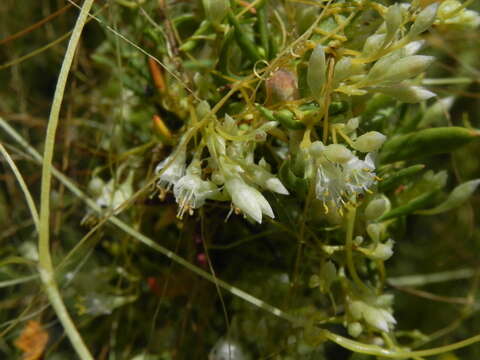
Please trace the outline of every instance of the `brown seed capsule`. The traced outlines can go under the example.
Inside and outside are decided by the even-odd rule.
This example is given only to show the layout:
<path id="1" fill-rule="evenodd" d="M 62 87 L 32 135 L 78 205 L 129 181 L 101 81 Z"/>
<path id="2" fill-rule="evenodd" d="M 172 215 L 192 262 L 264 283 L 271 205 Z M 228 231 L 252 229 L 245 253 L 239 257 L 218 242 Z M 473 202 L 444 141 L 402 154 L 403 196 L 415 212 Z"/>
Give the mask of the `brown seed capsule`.
<path id="1" fill-rule="evenodd" d="M 173 136 L 172 135 L 169 129 L 163 121 L 159 115 L 153 115 L 152 119 L 154 128 L 156 132 L 168 139 L 169 139 Z"/>
<path id="2" fill-rule="evenodd" d="M 266 103 L 271 104 L 279 102 L 290 101 L 298 99 L 299 95 L 298 90 L 297 78 L 295 74 L 288 70 L 282 69 L 277 69 L 266 81 L 266 90 L 267 98 Z"/>
<path id="3" fill-rule="evenodd" d="M 165 82 L 163 76 L 163 71 L 159 65 L 153 58 L 149 57 L 148 60 L 148 64 L 151 76 L 155 86 L 159 92 L 163 93 L 165 91 L 166 87 Z"/>

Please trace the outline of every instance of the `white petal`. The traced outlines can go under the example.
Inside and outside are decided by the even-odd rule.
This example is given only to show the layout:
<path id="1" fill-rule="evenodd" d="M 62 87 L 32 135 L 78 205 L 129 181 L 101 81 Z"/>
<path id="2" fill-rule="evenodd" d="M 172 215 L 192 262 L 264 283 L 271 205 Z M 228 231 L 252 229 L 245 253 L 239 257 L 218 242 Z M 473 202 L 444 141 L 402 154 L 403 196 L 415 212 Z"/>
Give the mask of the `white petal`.
<path id="1" fill-rule="evenodd" d="M 267 215 L 268 216 L 273 219 L 275 217 L 272 209 L 270 205 L 260 192 L 258 192 L 257 196 L 257 200 L 263 214 Z"/>
<path id="2" fill-rule="evenodd" d="M 289 195 L 289 193 L 288 191 L 278 178 L 271 178 L 266 181 L 266 187 L 270 190 L 277 193 L 284 195 Z"/>
<path id="3" fill-rule="evenodd" d="M 382 311 L 379 310 L 373 307 L 367 305 L 363 313 L 363 316 L 366 322 L 372 326 L 382 331 L 387 332 L 389 330 L 387 321 L 386 320 L 383 315 Z"/>
<path id="4" fill-rule="evenodd" d="M 263 222 L 262 221 L 262 209 L 258 201 L 258 197 L 255 192 L 256 190 L 250 186 L 246 185 L 244 181 L 238 178 L 233 178 L 228 180 L 225 184 L 226 188 L 230 195 L 232 199 L 233 204 L 237 207 L 244 213 L 251 218 L 259 223 Z"/>
<path id="5" fill-rule="evenodd" d="M 381 311 L 386 321 L 391 324 L 395 325 L 397 323 L 395 318 L 393 317 L 391 313 L 384 309 L 379 310 Z"/>
<path id="6" fill-rule="evenodd" d="M 419 41 L 414 41 L 408 44 L 404 47 L 404 51 L 406 56 L 414 55 L 416 53 L 421 49 L 425 42 L 424 40 L 417 40 Z"/>

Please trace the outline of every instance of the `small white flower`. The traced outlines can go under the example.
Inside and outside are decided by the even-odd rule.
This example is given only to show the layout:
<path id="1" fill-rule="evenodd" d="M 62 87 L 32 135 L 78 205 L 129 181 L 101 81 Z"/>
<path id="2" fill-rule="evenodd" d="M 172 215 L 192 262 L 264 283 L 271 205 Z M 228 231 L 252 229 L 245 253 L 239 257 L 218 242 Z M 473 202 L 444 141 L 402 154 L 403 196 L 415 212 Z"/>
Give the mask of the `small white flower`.
<path id="1" fill-rule="evenodd" d="M 359 300 L 355 300 L 348 303 L 348 309 L 350 314 L 355 321 L 364 320 L 368 324 L 378 330 L 386 332 L 393 328 L 396 323 L 395 319 L 390 312 L 390 308 L 386 308 L 379 306 L 379 305 L 369 301 Z"/>
<path id="2" fill-rule="evenodd" d="M 239 343 L 231 339 L 226 338 L 218 340 L 210 352 L 208 360 L 244 360 L 248 358 L 247 354 L 243 350 Z"/>
<path id="3" fill-rule="evenodd" d="M 346 194 L 346 189 L 347 189 L 342 170 L 340 165 L 332 163 L 326 162 L 317 169 L 317 175 L 315 191 L 317 199 L 321 200 L 325 204 L 332 202 L 339 208 L 343 207 L 345 204 L 344 198 Z"/>
<path id="4" fill-rule="evenodd" d="M 365 160 L 362 160 L 357 157 L 353 158 L 346 163 L 344 167 L 344 172 L 345 180 L 347 184 L 347 189 L 348 193 L 352 195 L 361 194 L 365 192 L 368 192 L 370 187 L 376 182 L 375 167 L 372 156 L 369 152 L 365 158 Z"/>
<path id="5" fill-rule="evenodd" d="M 177 215 L 181 219 L 187 210 L 191 214 L 193 213 L 193 209 L 196 209 L 204 205 L 205 201 L 219 192 L 214 182 L 202 180 L 200 176 L 201 172 L 200 165 L 198 160 L 194 160 L 187 169 L 186 174 L 177 181 L 174 186 L 174 195 L 179 207 Z"/>
<path id="6" fill-rule="evenodd" d="M 158 174 L 161 172 L 157 183 L 157 187 L 164 191 L 169 191 L 180 178 L 185 175 L 186 161 L 186 150 L 181 148 L 178 152 L 174 152 L 169 156 L 157 165 L 155 169 L 155 173 Z M 174 158 L 173 162 L 169 165 L 170 161 Z M 165 171 L 161 171 L 165 168 Z M 165 167 L 168 165 L 166 169 Z"/>
<path id="7" fill-rule="evenodd" d="M 102 188 L 101 195 L 97 198 L 96 203 L 100 208 L 105 209 L 110 209 L 117 210 L 113 214 L 118 214 L 119 210 L 117 209 L 133 195 L 133 189 L 132 185 L 133 179 L 133 172 L 131 172 L 126 180 L 121 184 L 117 184 L 113 178 Z"/>
<path id="8" fill-rule="evenodd" d="M 334 204 L 339 210 L 343 207 L 357 195 L 366 192 L 376 182 L 375 167 L 371 153 L 366 155 L 365 160 L 361 160 L 343 145 L 331 144 L 326 147 L 322 146 L 317 146 L 314 151 L 310 150 L 310 153 L 318 159 L 313 164 L 316 168 L 316 182 L 315 187 L 317 199 L 321 200 L 324 204 L 326 211 L 328 212 L 330 204 Z"/>
<path id="9" fill-rule="evenodd" d="M 262 188 L 284 195 L 288 195 L 289 193 L 288 191 L 279 179 L 271 174 L 265 167 L 265 165 L 263 166 L 252 164 L 251 165 L 245 164 L 245 168 L 246 172 L 250 175 L 254 183 L 258 184 Z"/>
<path id="10" fill-rule="evenodd" d="M 235 176 L 228 179 L 225 183 L 225 187 L 231 198 L 233 205 L 242 211 L 246 215 L 260 224 L 262 221 L 262 214 L 274 218 L 274 213 L 269 203 L 259 191 L 253 187 L 246 184 L 244 180 L 237 176 Z"/>
<path id="11" fill-rule="evenodd" d="M 377 243 L 375 247 L 372 252 L 368 255 L 372 259 L 385 261 L 389 259 L 393 254 L 393 248 L 394 242 L 392 239 L 388 239 L 385 243 Z"/>

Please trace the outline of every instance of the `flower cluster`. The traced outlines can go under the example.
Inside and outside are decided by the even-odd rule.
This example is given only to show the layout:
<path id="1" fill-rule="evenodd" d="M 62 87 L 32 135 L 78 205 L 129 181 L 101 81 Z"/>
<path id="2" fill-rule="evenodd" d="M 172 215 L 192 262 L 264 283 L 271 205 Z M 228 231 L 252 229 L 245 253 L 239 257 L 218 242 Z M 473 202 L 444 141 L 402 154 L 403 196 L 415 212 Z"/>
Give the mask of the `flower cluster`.
<path id="1" fill-rule="evenodd" d="M 395 319 L 392 315 L 392 310 L 391 305 L 393 298 L 391 295 L 386 294 L 379 296 L 365 296 L 361 298 L 348 299 L 348 306 L 347 308 L 348 314 L 353 320 L 349 325 L 348 329 L 351 336 L 358 337 L 364 329 L 360 322 L 362 322 L 375 329 L 385 332 L 391 331 L 396 323 Z"/>
<path id="2" fill-rule="evenodd" d="M 168 157 L 156 166 L 156 171 L 158 175 L 157 186 L 163 196 L 166 191 L 172 190 L 179 207 L 178 214 L 179 219 L 187 212 L 192 215 L 194 209 L 204 206 L 206 199 L 225 201 L 231 200 L 235 212 L 241 212 L 247 217 L 261 224 L 263 215 L 274 218 L 274 213 L 269 203 L 259 190 L 267 190 L 284 195 L 289 195 L 288 191 L 279 179 L 271 173 L 270 165 L 263 158 L 256 164 L 254 160 L 255 144 L 266 140 L 266 131 L 276 126 L 274 122 L 267 123 L 255 129 L 240 129 L 232 117 L 226 115 L 223 122 L 206 134 L 205 139 L 206 146 L 211 156 L 206 158 L 201 161 L 197 152 L 190 164 L 186 166 L 187 152 L 182 144 Z M 201 168 L 202 161 L 208 165 L 206 169 Z M 201 177 L 206 177 L 207 171 L 209 175 L 208 181 Z M 225 140 L 234 139 L 238 141 Z"/>
<path id="3" fill-rule="evenodd" d="M 379 92 L 393 97 L 403 102 L 414 103 L 424 101 L 436 95 L 432 92 L 416 84 L 412 79 L 426 70 L 433 63 L 433 56 L 416 55 L 423 45 L 423 40 L 415 40 L 417 36 L 430 27 L 435 21 L 439 3 L 433 3 L 414 16 L 409 12 L 412 8 L 407 4 L 396 4 L 386 8 L 384 15 L 385 20 L 380 26 L 375 33 L 366 39 L 361 53 L 358 58 L 346 56 L 341 58 L 335 65 L 334 80 L 335 91 L 350 96 Z M 407 24 L 413 16 L 415 19 L 407 30 Z"/>
<path id="4" fill-rule="evenodd" d="M 370 191 L 369 189 L 376 183 L 378 178 L 375 173 L 375 165 L 374 161 L 376 152 L 381 146 L 385 140 L 385 136 L 377 132 L 371 132 L 358 137 L 352 144 L 353 148 L 361 152 L 367 153 L 363 160 L 354 154 L 347 146 L 340 144 L 335 144 L 325 145 L 320 141 L 316 141 L 311 144 L 306 151 L 308 161 L 306 175 L 315 182 L 315 190 L 316 198 L 323 202 L 326 212 L 332 207 L 341 212 L 341 209 L 349 203 L 355 203 L 357 196 Z"/>
<path id="5" fill-rule="evenodd" d="M 155 171 L 160 174 L 157 184 L 157 186 L 161 193 L 160 196 L 164 198 L 165 192 L 173 188 L 173 192 L 179 207 L 177 216 L 181 219 L 186 212 L 192 214 L 193 210 L 203 206 L 207 199 L 212 199 L 217 195 L 219 191 L 217 187 L 213 182 L 203 180 L 201 177 L 202 170 L 200 161 L 195 159 L 186 167 L 186 150 L 179 147 L 179 151 L 174 153 L 158 164 Z"/>

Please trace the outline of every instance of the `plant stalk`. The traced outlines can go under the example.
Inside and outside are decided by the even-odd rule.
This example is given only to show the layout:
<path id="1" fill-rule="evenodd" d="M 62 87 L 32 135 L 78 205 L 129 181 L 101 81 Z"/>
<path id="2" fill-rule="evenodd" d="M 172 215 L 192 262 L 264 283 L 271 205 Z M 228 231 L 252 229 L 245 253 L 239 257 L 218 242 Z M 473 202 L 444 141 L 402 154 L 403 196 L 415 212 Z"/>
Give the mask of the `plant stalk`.
<path id="1" fill-rule="evenodd" d="M 62 299 L 55 280 L 53 266 L 50 251 L 50 203 L 52 172 L 52 163 L 55 144 L 55 136 L 58 125 L 61 106 L 63 100 L 67 79 L 80 38 L 82 32 L 94 0 L 86 0 L 83 4 L 72 32 L 62 64 L 57 82 L 48 122 L 42 167 L 41 197 L 40 210 L 39 233 L 38 248 L 39 246 L 39 273 L 49 300 L 65 330 L 66 333 L 80 359 L 85 360 L 93 360 L 93 356 L 90 353 L 69 314 Z"/>

